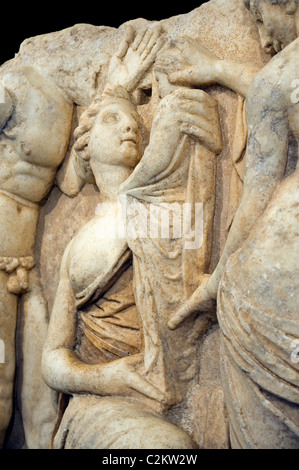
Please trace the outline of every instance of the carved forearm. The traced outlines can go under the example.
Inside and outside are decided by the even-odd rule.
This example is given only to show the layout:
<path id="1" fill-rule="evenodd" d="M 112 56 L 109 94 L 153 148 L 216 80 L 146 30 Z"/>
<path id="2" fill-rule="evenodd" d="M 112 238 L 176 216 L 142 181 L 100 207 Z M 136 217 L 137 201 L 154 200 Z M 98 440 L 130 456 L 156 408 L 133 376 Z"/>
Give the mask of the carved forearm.
<path id="1" fill-rule="evenodd" d="M 68 394 L 85 393 L 98 394 L 101 382 L 100 375 L 101 366 L 97 364 L 97 366 L 86 364 L 80 361 L 76 355 L 71 349 L 65 348 L 61 348 L 59 349 L 45 352 L 43 356 L 42 367 L 42 374 L 44 379 L 48 386 L 60 392 Z"/>
<path id="2" fill-rule="evenodd" d="M 229 60 L 218 60 L 215 65 L 215 72 L 214 83 L 218 83 L 245 97 L 247 96 L 248 89 L 251 82 L 254 77 L 259 71 L 262 67 L 260 65 L 253 63 L 245 63 Z"/>

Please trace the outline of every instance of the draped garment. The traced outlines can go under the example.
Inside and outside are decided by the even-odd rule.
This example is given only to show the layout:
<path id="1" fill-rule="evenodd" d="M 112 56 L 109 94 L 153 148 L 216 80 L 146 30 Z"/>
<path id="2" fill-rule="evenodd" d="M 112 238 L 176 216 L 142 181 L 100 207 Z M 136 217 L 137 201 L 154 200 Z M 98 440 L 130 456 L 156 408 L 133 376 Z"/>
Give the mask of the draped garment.
<path id="1" fill-rule="evenodd" d="M 299 448 L 299 365 L 294 355 L 295 346 L 299 339 L 299 314 L 298 310 L 299 282 L 299 172 L 297 171 L 280 185 L 268 207 L 245 243 L 228 261 L 225 273 L 220 284 L 218 296 L 218 317 L 222 333 L 222 364 L 224 389 L 230 422 L 232 446 L 236 448 Z"/>

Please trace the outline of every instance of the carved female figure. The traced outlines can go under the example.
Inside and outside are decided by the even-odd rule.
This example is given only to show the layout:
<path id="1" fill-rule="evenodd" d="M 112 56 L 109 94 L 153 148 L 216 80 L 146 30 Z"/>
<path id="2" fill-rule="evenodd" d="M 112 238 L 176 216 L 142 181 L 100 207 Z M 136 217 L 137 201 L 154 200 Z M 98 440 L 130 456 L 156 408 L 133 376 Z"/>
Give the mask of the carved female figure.
<path id="1" fill-rule="evenodd" d="M 88 111 L 90 119 L 97 105 L 96 119 L 88 140 L 88 147 L 90 167 L 101 193 L 103 202 L 109 202 L 109 213 L 97 216 L 86 225 L 71 242 L 66 250 L 62 261 L 60 281 L 49 329 L 49 335 L 44 354 L 44 376 L 49 386 L 74 396 L 67 408 L 61 427 L 55 439 L 55 447 L 70 447 L 74 446 L 104 448 L 119 444 L 119 440 L 115 438 L 115 423 L 122 417 L 126 427 L 125 431 L 119 425 L 116 433 L 120 433 L 122 446 L 141 446 L 140 438 L 149 445 L 160 446 L 160 438 L 152 431 L 157 419 L 160 428 L 162 420 L 149 411 L 144 410 L 137 398 L 148 397 L 153 400 L 161 399 L 159 390 L 136 372 L 136 366 L 140 360 L 141 339 L 139 322 L 132 289 L 132 269 L 130 265 L 131 254 L 125 239 L 111 237 L 111 217 L 117 218 L 119 184 L 128 178 L 141 156 L 141 143 L 138 116 L 124 89 L 118 90 L 111 95 L 107 94 Z M 148 432 L 141 425 L 139 434 L 131 423 L 140 421 L 146 424 Z M 69 430 L 68 438 L 62 434 L 65 427 Z M 87 422 L 86 432 L 82 434 L 82 424 Z M 82 412 L 81 423 L 78 429 L 78 419 Z M 82 135 L 78 142 L 78 147 L 82 146 Z M 173 425 L 165 424 L 169 429 L 169 435 Z M 93 296 L 96 306 L 89 302 Z M 136 397 L 133 407 L 131 397 Z M 111 214 L 113 206 L 116 213 Z"/>
<path id="2" fill-rule="evenodd" d="M 159 413 L 167 401 L 166 392 L 141 373 L 143 361 L 141 331 L 132 288 L 131 254 L 125 239 L 111 237 L 111 222 L 118 217 L 118 197 L 120 186 L 128 178 L 141 156 L 141 142 L 139 130 L 138 116 L 124 89 L 116 88 L 111 94 L 107 92 L 88 111 L 89 121 L 94 114 L 94 123 L 88 137 L 84 133 L 78 140 L 78 152 L 85 152 L 85 158 L 89 159 L 90 169 L 100 190 L 103 202 L 109 203 L 109 212 L 98 215 L 85 226 L 70 243 L 65 252 L 61 266 L 60 280 L 49 328 L 48 338 L 43 357 L 43 371 L 45 379 L 49 386 L 72 396 L 55 440 L 55 447 L 71 446 L 105 448 L 115 446 L 138 448 L 145 447 L 192 448 L 196 445 L 184 431 L 163 419 Z M 156 123 L 156 135 L 146 152 L 144 165 L 150 156 L 154 167 L 150 171 L 157 172 L 156 166 L 163 164 L 152 157 L 160 151 L 161 156 L 161 127 L 166 124 L 161 115 Z M 176 95 L 171 99 L 173 106 L 162 113 L 172 117 L 177 113 L 184 100 L 182 95 L 180 101 Z M 168 148 L 164 155 L 164 165 L 166 157 L 170 158 L 174 151 Z M 182 134 L 178 123 L 177 138 Z M 62 433 L 68 428 L 68 437 Z M 82 116 L 82 129 L 86 116 Z"/>
<path id="3" fill-rule="evenodd" d="M 99 187 L 102 203 L 96 216 L 82 228 L 66 249 L 61 265 L 60 279 L 43 356 L 43 375 L 49 386 L 71 397 L 54 440 L 54 447 L 79 448 L 196 448 L 196 444 L 186 432 L 165 419 L 164 411 L 182 399 L 182 383 L 195 379 L 198 360 L 196 338 L 209 324 L 208 318 L 196 328 L 193 320 L 188 327 L 189 336 L 180 335 L 180 343 L 188 344 L 184 355 L 175 335 L 168 330 L 165 305 L 169 306 L 169 294 L 174 295 L 169 285 L 177 286 L 176 299 L 186 291 L 182 276 L 184 257 L 181 246 L 182 241 L 163 240 L 158 248 L 152 240 L 118 236 L 114 229 L 120 211 L 119 198 L 120 193 L 127 201 L 139 201 L 142 206 L 165 200 L 182 202 L 190 192 L 188 188 L 189 162 L 184 159 L 187 136 L 199 140 L 212 152 L 217 153 L 222 145 L 216 102 L 201 90 L 179 89 L 162 100 L 153 123 L 150 140 L 142 158 L 139 118 L 127 92 L 123 87 L 116 86 L 111 90 L 106 90 L 82 116 L 77 131 L 77 171 Z M 162 266 L 161 257 L 172 261 L 165 265 L 165 278 L 161 279 L 161 286 L 167 295 L 163 297 L 158 282 L 162 272 L 155 272 L 148 259 L 155 253 L 158 268 Z M 160 297 L 149 292 L 148 277 L 142 275 L 146 264 Z M 132 249 L 133 254 L 134 282 L 132 287 Z M 181 380 L 177 387 L 174 379 L 178 374 Z M 172 252 L 163 252 L 163 248 L 173 248 Z M 180 360 L 179 373 L 175 368 Z"/>

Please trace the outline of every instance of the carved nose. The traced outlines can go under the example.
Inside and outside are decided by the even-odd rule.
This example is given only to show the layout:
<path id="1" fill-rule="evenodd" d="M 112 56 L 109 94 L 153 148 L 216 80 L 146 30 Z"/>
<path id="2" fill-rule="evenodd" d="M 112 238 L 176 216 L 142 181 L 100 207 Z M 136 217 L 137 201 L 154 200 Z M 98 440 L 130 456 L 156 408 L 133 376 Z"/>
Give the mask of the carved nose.
<path id="1" fill-rule="evenodd" d="M 138 127 L 137 126 L 135 122 L 134 122 L 124 125 L 123 130 L 123 134 L 126 135 L 136 135 Z"/>
<path id="2" fill-rule="evenodd" d="M 259 24 L 258 28 L 262 47 L 267 53 L 272 53 L 274 49 L 273 42 L 273 32 L 269 29 L 263 24 Z"/>
<path id="3" fill-rule="evenodd" d="M 262 46 L 265 51 L 271 52 L 273 49 L 273 41 L 271 37 L 270 36 L 266 36 L 261 42 L 262 42 Z"/>
<path id="4" fill-rule="evenodd" d="M 128 124 L 123 127 L 122 136 L 122 140 L 131 140 L 135 142 L 137 142 L 137 133 L 138 135 L 137 129 L 138 129 L 136 125 L 132 123 L 132 125 L 128 125 Z"/>
<path id="5" fill-rule="evenodd" d="M 263 48 L 266 52 L 272 52 L 273 50 L 273 39 L 272 34 L 271 34 L 263 27 L 264 28 L 260 28 L 260 34 L 261 44 Z"/>
<path id="6" fill-rule="evenodd" d="M 131 118 L 129 119 L 124 123 L 124 127 L 128 128 L 126 129 L 129 130 L 135 130 L 137 127 L 137 123 L 135 119 Z"/>

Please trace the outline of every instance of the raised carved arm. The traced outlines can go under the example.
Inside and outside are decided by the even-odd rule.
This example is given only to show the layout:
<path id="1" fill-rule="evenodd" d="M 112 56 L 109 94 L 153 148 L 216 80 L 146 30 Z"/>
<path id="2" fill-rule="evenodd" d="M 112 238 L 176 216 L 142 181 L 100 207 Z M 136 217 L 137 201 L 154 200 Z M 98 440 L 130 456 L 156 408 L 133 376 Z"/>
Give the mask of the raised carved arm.
<path id="1" fill-rule="evenodd" d="M 260 65 L 253 63 L 224 59 L 221 59 L 214 54 L 197 41 L 187 37 L 181 37 L 173 42 L 173 47 L 176 47 L 181 53 L 185 61 L 180 68 L 174 71 L 165 64 L 165 72 L 168 68 L 168 79 L 170 83 L 183 86 L 187 86 L 206 87 L 215 84 L 219 84 L 228 88 L 245 97 L 246 97 L 249 86 L 253 78 L 260 69 Z"/>
<path id="2" fill-rule="evenodd" d="M 113 86 L 122 85 L 130 94 L 134 91 L 148 70 L 154 62 L 158 52 L 163 44 L 164 40 L 161 34 L 162 30 L 160 25 L 155 25 L 149 28 L 140 31 L 136 36 L 133 27 L 128 25 L 125 35 L 117 51 L 111 59 L 107 79 L 107 86 Z"/>
<path id="3" fill-rule="evenodd" d="M 169 326 L 174 329 L 186 318 L 193 313 L 208 310 L 215 305 L 216 298 L 219 284 L 229 257 L 241 247 L 267 206 L 276 188 L 283 178 L 285 170 L 288 152 L 288 122 L 287 107 L 285 96 L 281 91 L 281 84 L 275 82 L 276 72 L 275 66 L 279 69 L 280 63 L 277 59 L 274 67 L 264 69 L 254 79 L 249 90 L 250 96 L 247 100 L 247 119 L 249 132 L 247 144 L 246 159 L 246 169 L 243 194 L 241 202 L 237 211 L 220 260 L 215 270 L 211 276 L 206 278 L 193 295 L 172 317 L 169 322 Z M 284 85 L 289 82 L 291 78 L 285 78 Z"/>
<path id="4" fill-rule="evenodd" d="M 185 88 L 179 88 L 168 95 L 161 100 L 160 105 L 152 125 L 150 141 L 142 159 L 132 174 L 122 186 L 120 191 L 125 191 L 148 184 L 154 178 L 158 177 L 169 165 L 175 153 L 182 136 L 186 135 L 200 142 L 211 151 L 217 154 L 221 152 L 222 146 L 222 138 L 217 103 L 212 97 L 203 91 Z"/>

